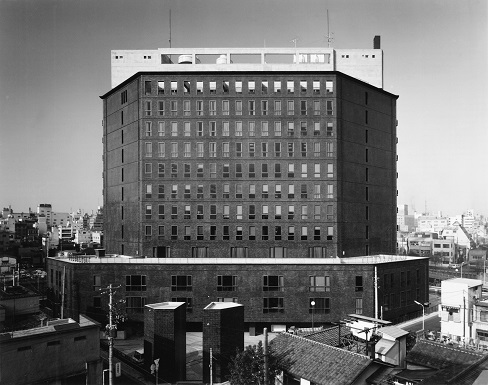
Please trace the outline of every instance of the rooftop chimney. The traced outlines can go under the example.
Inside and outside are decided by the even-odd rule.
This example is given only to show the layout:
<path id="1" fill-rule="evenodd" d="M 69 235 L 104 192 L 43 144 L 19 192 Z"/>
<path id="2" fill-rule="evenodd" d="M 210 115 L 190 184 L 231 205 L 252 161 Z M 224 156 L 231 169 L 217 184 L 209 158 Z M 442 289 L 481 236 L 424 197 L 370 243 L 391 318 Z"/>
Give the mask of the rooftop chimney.
<path id="1" fill-rule="evenodd" d="M 374 38 L 373 43 L 374 43 L 374 47 L 372 48 L 377 49 L 381 49 L 381 45 L 380 43 L 381 37 L 378 35 L 377 34 Z"/>

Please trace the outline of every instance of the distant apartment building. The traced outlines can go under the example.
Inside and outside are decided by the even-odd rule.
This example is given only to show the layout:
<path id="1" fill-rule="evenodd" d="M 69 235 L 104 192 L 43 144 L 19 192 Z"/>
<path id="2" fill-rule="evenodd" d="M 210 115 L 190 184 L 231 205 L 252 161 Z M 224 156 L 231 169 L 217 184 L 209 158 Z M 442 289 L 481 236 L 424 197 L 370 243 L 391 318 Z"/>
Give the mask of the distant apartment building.
<path id="1" fill-rule="evenodd" d="M 104 222 L 103 215 L 103 208 L 99 206 L 96 213 L 91 215 L 89 218 L 89 229 L 93 231 L 102 231 Z"/>
<path id="2" fill-rule="evenodd" d="M 417 219 L 417 232 L 434 232 L 440 234 L 444 228 L 448 226 L 449 221 L 447 217 L 423 216 L 422 216 Z"/>
<path id="3" fill-rule="evenodd" d="M 417 232 L 419 233 L 414 233 L 409 236 L 407 242 L 408 253 L 411 255 L 427 256 L 431 254 L 433 246 L 433 241 L 438 239 L 439 237 L 437 233 L 423 232 Z"/>
<path id="4" fill-rule="evenodd" d="M 441 257 L 441 263 L 447 264 L 450 263 L 455 263 L 454 257 L 455 259 L 456 245 L 452 239 L 435 239 L 432 243 L 432 255 Z"/>
<path id="5" fill-rule="evenodd" d="M 104 232 L 106 252 L 141 256 L 186 258 L 191 257 L 314 258 L 349 257 L 381 253 L 392 254 L 396 251 L 396 96 L 382 89 L 382 52 L 377 41 L 374 50 L 340 50 L 329 48 L 238 48 L 166 49 L 142 51 L 112 51 L 112 89 L 103 95 L 104 189 Z M 257 63 L 240 63 L 245 57 L 256 57 Z M 215 58 L 213 63 L 198 61 L 205 56 Z"/>
<path id="6" fill-rule="evenodd" d="M 410 214 L 409 215 L 409 210 L 408 205 L 399 205 L 397 208 L 397 231 L 404 232 L 410 232 L 415 230 L 415 225 L 416 223 L 414 215 Z"/>

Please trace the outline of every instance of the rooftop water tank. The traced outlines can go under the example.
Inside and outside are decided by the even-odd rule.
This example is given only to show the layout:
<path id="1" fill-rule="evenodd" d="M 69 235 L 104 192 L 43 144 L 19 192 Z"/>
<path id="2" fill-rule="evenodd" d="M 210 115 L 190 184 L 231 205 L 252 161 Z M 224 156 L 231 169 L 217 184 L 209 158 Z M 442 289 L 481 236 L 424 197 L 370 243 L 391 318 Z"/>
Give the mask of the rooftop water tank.
<path id="1" fill-rule="evenodd" d="M 185 54 L 187 55 L 180 55 L 178 59 L 178 64 L 192 64 L 192 55 Z"/>
<path id="2" fill-rule="evenodd" d="M 222 54 L 218 59 L 217 57 L 216 64 L 229 64 L 227 57 L 227 55 Z M 229 62 L 232 63 L 232 61 Z"/>

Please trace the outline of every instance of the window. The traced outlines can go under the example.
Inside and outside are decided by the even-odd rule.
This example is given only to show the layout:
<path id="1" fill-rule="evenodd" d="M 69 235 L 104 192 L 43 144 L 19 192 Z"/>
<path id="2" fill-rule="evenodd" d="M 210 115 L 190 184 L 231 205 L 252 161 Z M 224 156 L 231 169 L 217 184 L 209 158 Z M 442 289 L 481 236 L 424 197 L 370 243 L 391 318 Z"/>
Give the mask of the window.
<path id="1" fill-rule="evenodd" d="M 145 136 L 152 136 L 152 122 L 145 122 Z"/>
<path id="2" fill-rule="evenodd" d="M 326 136 L 330 137 L 334 136 L 333 129 L 333 124 L 332 122 L 328 122 L 327 124 L 326 131 Z"/>
<path id="3" fill-rule="evenodd" d="M 303 116 L 307 115 L 307 104 L 306 100 L 301 100 L 300 103 L 300 115 Z"/>
<path id="4" fill-rule="evenodd" d="M 196 103 L 196 115 L 198 116 L 202 116 L 203 114 L 203 101 L 201 100 L 197 100 Z"/>
<path id="5" fill-rule="evenodd" d="M 293 100 L 289 100 L 288 102 L 287 100 L 287 114 L 290 115 L 294 115 L 294 102 Z"/>
<path id="6" fill-rule="evenodd" d="M 172 100 L 171 102 L 170 100 L 171 115 L 173 116 L 177 116 L 177 106 L 178 104 L 176 100 Z"/>
<path id="7" fill-rule="evenodd" d="M 282 206 L 280 205 L 276 205 L 275 208 L 275 218 L 276 220 L 280 220 L 282 216 Z"/>
<path id="8" fill-rule="evenodd" d="M 294 122 L 288 122 L 288 136 L 294 136 Z"/>
<path id="9" fill-rule="evenodd" d="M 333 102 L 331 100 L 327 100 L 326 103 L 326 114 L 329 115 L 333 115 Z"/>
<path id="10" fill-rule="evenodd" d="M 152 163 L 145 163 L 145 174 L 151 174 L 152 172 Z"/>
<path id="11" fill-rule="evenodd" d="M 177 122 L 171 122 L 171 136 L 175 136 L 174 137 L 178 136 L 178 127 Z"/>
<path id="12" fill-rule="evenodd" d="M 165 157 L 165 143 L 163 142 L 158 142 L 158 157 Z"/>
<path id="13" fill-rule="evenodd" d="M 294 81 L 292 80 L 290 80 L 286 82 L 287 86 L 287 93 L 289 94 L 293 94 L 294 92 Z"/>
<path id="14" fill-rule="evenodd" d="M 328 199 L 332 199 L 334 197 L 333 194 L 333 185 L 329 185 L 331 184 L 327 185 L 327 197 Z"/>
<path id="15" fill-rule="evenodd" d="M 248 165 L 248 172 L 249 178 L 255 178 L 256 175 L 255 170 L 255 164 L 251 163 L 249 164 Z"/>
<path id="16" fill-rule="evenodd" d="M 320 101 L 313 101 L 313 114 L 317 116 L 320 115 Z"/>
<path id="17" fill-rule="evenodd" d="M 159 204 L 158 207 L 158 219 L 165 219 L 165 208 L 164 204 Z"/>
<path id="18" fill-rule="evenodd" d="M 210 205 L 210 219 L 213 220 L 211 219 L 215 220 L 217 218 L 216 211 L 217 211 L 216 209 L 216 205 Z"/>
<path id="19" fill-rule="evenodd" d="M 303 157 L 307 157 L 307 143 L 305 142 L 301 142 L 301 156 Z"/>
<path id="20" fill-rule="evenodd" d="M 333 240 L 333 235 L 334 233 L 333 228 L 332 226 L 328 226 L 327 229 L 327 240 Z"/>
<path id="21" fill-rule="evenodd" d="M 307 91 L 307 82 L 306 80 L 302 80 L 301 82 L 300 80 L 300 92 L 302 93 L 306 93 Z"/>
<path id="22" fill-rule="evenodd" d="M 216 145 L 218 145 L 214 142 L 210 142 L 209 145 L 209 157 L 216 157 Z"/>
<path id="23" fill-rule="evenodd" d="M 238 94 L 242 94 L 242 81 L 236 81 L 235 84 L 235 92 Z"/>
<path id="24" fill-rule="evenodd" d="M 144 275 L 127 275 L 126 278 L 126 283 L 125 290 L 128 291 L 145 291 L 147 290 L 146 281 L 146 276 Z"/>
<path id="25" fill-rule="evenodd" d="M 282 111 L 282 105 L 281 100 L 275 100 L 274 103 L 274 115 L 278 116 L 281 115 Z"/>
<path id="26" fill-rule="evenodd" d="M 270 247 L 269 250 L 269 258 L 287 258 L 287 248 L 285 247 Z M 276 226 L 275 229 L 275 240 L 277 236 L 279 236 L 281 240 L 281 226 Z M 270 291 L 283 291 L 282 287 L 281 290 L 267 290 Z"/>
<path id="27" fill-rule="evenodd" d="M 314 164 L 314 177 L 316 178 L 320 178 L 320 174 L 321 172 L 319 163 L 315 163 L 317 164 Z M 328 170 L 327 177 L 333 177 L 333 166 L 332 164 L 328 164 Z"/>
<path id="28" fill-rule="evenodd" d="M 302 205 L 301 208 L 301 219 L 308 219 L 308 206 L 306 205 Z"/>
<path id="29" fill-rule="evenodd" d="M 216 115 L 216 101 L 214 100 L 210 100 L 209 103 L 209 115 Z"/>
<path id="30" fill-rule="evenodd" d="M 222 174 L 224 178 L 229 178 L 230 176 L 230 164 L 223 164 L 223 174 Z"/>
<path id="31" fill-rule="evenodd" d="M 145 214 L 145 219 L 150 220 L 152 217 L 152 205 L 146 205 Z"/>
<path id="32" fill-rule="evenodd" d="M 151 101 L 146 101 L 145 104 L 145 116 L 151 116 L 152 114 L 152 110 Z"/>
<path id="33" fill-rule="evenodd" d="M 211 136 L 216 136 L 216 122 L 210 122 L 209 125 L 210 125 L 209 134 Z M 203 122 L 197 122 L 197 135 L 198 137 L 202 137 L 203 135 Z"/>
<path id="34" fill-rule="evenodd" d="M 256 227 L 254 226 L 249 226 L 249 240 L 255 240 L 256 238 Z"/>
<path id="35" fill-rule="evenodd" d="M 236 186 L 235 195 L 236 199 L 242 199 L 243 195 L 243 188 L 242 184 L 236 184 Z"/>
<path id="36" fill-rule="evenodd" d="M 268 123 L 267 121 L 263 121 L 261 124 L 261 136 L 266 137 L 268 136 Z"/>
<path id="37" fill-rule="evenodd" d="M 227 100 L 223 100 L 222 103 L 222 115 L 229 115 L 230 111 L 229 113 L 229 101 Z"/>
<path id="38" fill-rule="evenodd" d="M 256 190 L 256 186 L 254 184 L 250 184 L 249 187 L 249 197 L 250 199 L 254 199 L 255 198 Z"/>
<path id="39" fill-rule="evenodd" d="M 288 157 L 293 157 L 294 155 L 294 144 L 293 142 L 289 142 L 287 145 L 288 151 Z"/>
<path id="40" fill-rule="evenodd" d="M 262 240 L 268 240 L 269 235 L 268 232 L 268 226 L 262 226 Z"/>
<path id="41" fill-rule="evenodd" d="M 191 143 L 189 142 L 185 142 L 184 145 L 184 157 L 191 157 Z M 202 153 L 203 151 L 203 143 L 199 143 L 196 145 L 201 144 L 202 146 Z M 203 157 L 203 154 L 202 155 Z"/>
<path id="42" fill-rule="evenodd" d="M 268 219 L 269 217 L 269 206 L 267 205 L 263 205 L 262 208 L 262 219 Z"/>
<path id="43" fill-rule="evenodd" d="M 307 240 L 308 238 L 308 228 L 306 226 L 302 226 L 301 229 L 301 240 Z"/>
<path id="44" fill-rule="evenodd" d="M 222 84 L 222 89 L 223 93 L 229 93 L 229 83 L 230 85 L 229 81 L 223 81 Z"/>
<path id="45" fill-rule="evenodd" d="M 281 178 L 281 164 L 277 163 L 275 165 L 275 178 Z"/>
<path id="46" fill-rule="evenodd" d="M 261 84 L 261 93 L 263 94 L 267 94 L 268 92 L 268 81 L 262 81 Z"/>
<path id="47" fill-rule="evenodd" d="M 171 239 L 173 240 L 177 240 L 178 238 L 178 226 L 173 225 L 172 227 L 171 225 Z"/>
<path id="48" fill-rule="evenodd" d="M 225 219 L 229 219 L 230 217 L 230 206 L 228 205 L 224 205 L 223 208 L 223 217 L 224 221 Z"/>
<path id="49" fill-rule="evenodd" d="M 275 157 L 281 157 L 281 143 L 279 142 L 275 142 Z"/>
<path id="50" fill-rule="evenodd" d="M 320 142 L 314 142 L 313 145 L 314 157 L 319 157 L 320 155 Z"/>
<path id="51" fill-rule="evenodd" d="M 161 163 L 158 163 L 158 176 L 160 177 L 164 177 L 165 175 L 165 164 Z M 163 190 L 164 192 L 164 188 L 163 186 Z M 164 150 L 164 145 L 163 148 Z"/>
<path id="52" fill-rule="evenodd" d="M 301 164 L 301 176 L 302 178 L 306 178 L 307 176 L 307 164 Z"/>
<path id="53" fill-rule="evenodd" d="M 275 81 L 273 82 L 274 92 L 276 94 L 280 94 L 281 92 L 281 81 Z"/>
<path id="54" fill-rule="evenodd" d="M 358 292 L 362 292 L 363 290 L 363 276 L 356 276 L 355 279 L 355 291 Z"/>
<path id="55" fill-rule="evenodd" d="M 255 205 L 250 205 L 249 208 L 248 218 L 251 220 L 254 220 L 256 216 L 255 215 Z"/>
<path id="56" fill-rule="evenodd" d="M 289 205 L 288 208 L 288 218 L 289 220 L 293 220 L 294 218 L 295 209 L 294 205 Z"/>
<path id="57" fill-rule="evenodd" d="M 355 314 L 362 314 L 363 312 L 363 299 L 361 298 L 356 298 L 355 301 Z"/>
<path id="58" fill-rule="evenodd" d="M 268 115 L 268 101 L 266 100 L 262 100 L 261 103 L 261 114 L 264 116 Z"/>
<path id="59" fill-rule="evenodd" d="M 238 135 L 238 137 L 242 136 L 242 122 L 238 121 L 235 124 L 235 134 L 236 138 Z"/>
<path id="60" fill-rule="evenodd" d="M 238 220 L 242 220 L 243 218 L 243 206 L 241 205 L 237 205 L 236 208 L 236 219 Z M 241 231 L 242 233 L 242 229 L 241 227 Z"/>
<path id="61" fill-rule="evenodd" d="M 255 144 L 256 143 L 252 142 L 248 144 L 248 147 L 249 157 L 254 157 L 255 155 Z"/>
<path id="62" fill-rule="evenodd" d="M 210 81 L 209 84 L 209 90 L 210 94 L 216 94 L 216 82 L 214 81 Z"/>
<path id="63" fill-rule="evenodd" d="M 183 81 L 184 91 L 185 94 L 189 94 L 191 91 L 191 85 L 190 81 L 186 80 L 187 81 Z"/>
<path id="64" fill-rule="evenodd" d="M 210 226 L 210 240 L 216 240 L 217 238 L 217 227 L 215 226 Z"/>
<path id="65" fill-rule="evenodd" d="M 237 291 L 237 276 L 235 275 L 218 275 L 217 278 L 217 291 Z"/>
<path id="66" fill-rule="evenodd" d="M 228 142 L 224 142 L 222 145 L 222 156 L 225 157 L 229 157 L 230 155 L 230 143 Z"/>
<path id="67" fill-rule="evenodd" d="M 222 129 L 222 136 L 230 136 L 230 129 L 229 122 L 223 122 Z"/>
<path id="68" fill-rule="evenodd" d="M 126 307 L 126 311 L 130 313 L 142 313 L 146 304 L 146 298 L 144 297 L 126 297 L 125 301 Z"/>
<path id="69" fill-rule="evenodd" d="M 178 207 L 176 206 L 172 206 L 171 217 L 171 219 L 177 219 L 178 217 Z"/>
<path id="70" fill-rule="evenodd" d="M 263 312 L 264 314 L 271 313 L 284 313 L 284 299 L 282 298 L 267 297 L 263 298 Z"/>
<path id="71" fill-rule="evenodd" d="M 314 229 L 314 240 L 320 240 L 321 238 L 321 230 L 320 226 L 315 226 Z M 319 208 L 318 212 L 319 211 L 320 212 L 320 206 L 315 206 L 315 208 Z M 320 219 L 320 213 L 319 216 L 318 216 Z"/>
<path id="72" fill-rule="evenodd" d="M 263 178 L 267 178 L 268 176 L 268 165 L 265 163 L 264 162 L 261 166 L 262 170 L 262 176 Z M 264 157 L 264 152 L 263 155 Z"/>
<path id="73" fill-rule="evenodd" d="M 269 188 L 268 184 L 263 184 L 262 187 L 262 198 L 267 200 L 269 191 L 268 186 Z"/>
<path id="74" fill-rule="evenodd" d="M 191 206 L 189 205 L 185 205 L 184 208 L 184 219 L 191 219 Z M 186 193 L 185 195 L 187 195 Z"/>
<path id="75" fill-rule="evenodd" d="M 242 226 L 236 226 L 236 233 L 235 237 L 237 237 L 234 239 L 238 240 L 242 240 L 243 238 L 243 233 Z"/>
<path id="76" fill-rule="evenodd" d="M 309 291 L 312 292 L 330 292 L 330 277 L 328 276 L 309 276 Z"/>
<path id="77" fill-rule="evenodd" d="M 333 82 L 331 81 L 326 81 L 326 92 L 328 93 L 332 93 L 334 92 L 333 87 Z"/>
<path id="78" fill-rule="evenodd" d="M 284 291 L 284 280 L 283 276 L 277 275 L 266 275 L 264 276 L 263 277 L 263 291 Z"/>
<path id="79" fill-rule="evenodd" d="M 211 163 L 209 164 L 210 168 L 210 178 L 216 178 L 217 176 L 217 168 L 216 163 Z M 203 178 L 203 165 L 202 163 L 201 171 L 201 175 Z M 197 175 L 198 177 L 198 172 Z"/>
<path id="80" fill-rule="evenodd" d="M 178 143 L 176 142 L 172 142 L 171 145 L 171 157 L 178 157 Z"/>
<path id="81" fill-rule="evenodd" d="M 249 122 L 249 135 L 250 137 L 254 137 L 255 135 L 255 122 Z"/>
<path id="82" fill-rule="evenodd" d="M 151 93 L 151 81 L 144 81 L 144 91 L 145 95 L 150 95 Z"/>
<path id="83" fill-rule="evenodd" d="M 93 278 L 93 289 L 94 291 L 98 291 L 101 287 L 101 275 L 94 275 Z"/>
<path id="84" fill-rule="evenodd" d="M 248 93 L 251 94 L 255 94 L 255 81 L 248 81 Z"/>
<path id="85" fill-rule="evenodd" d="M 316 298 L 310 298 L 309 301 L 309 313 L 320 314 L 325 314 L 329 312 L 330 310 L 330 298 L 320 298 L 314 297 Z M 313 301 L 314 305 L 312 307 L 312 303 Z"/>
<path id="86" fill-rule="evenodd" d="M 127 103 L 127 90 L 123 90 L 125 91 L 121 92 L 121 104 L 123 104 Z"/>
<path id="87" fill-rule="evenodd" d="M 237 163 L 236 166 L 236 170 L 235 177 L 238 178 L 242 178 L 243 174 L 242 169 L 242 165 L 241 163 Z"/>
<path id="88" fill-rule="evenodd" d="M 146 190 L 145 197 L 149 199 L 150 198 L 152 197 L 152 184 L 147 184 L 146 186 Z"/>
<path id="89" fill-rule="evenodd" d="M 254 100 L 249 100 L 248 103 L 248 111 L 250 116 L 256 115 L 256 111 L 255 102 Z"/>
<path id="90" fill-rule="evenodd" d="M 208 248 L 206 247 L 192 247 L 192 258 L 208 258 Z M 202 230 L 201 236 L 203 240 L 203 227 L 201 226 L 198 227 L 202 227 L 201 232 Z M 191 282 L 190 285 L 191 287 Z"/>
<path id="91" fill-rule="evenodd" d="M 222 240 L 228 240 L 230 239 L 229 230 L 229 226 L 227 225 L 222 227 L 223 231 Z"/>
<path id="92" fill-rule="evenodd" d="M 238 115 L 242 115 L 242 102 L 241 100 L 237 100 L 235 103 L 235 114 Z"/>
<path id="93" fill-rule="evenodd" d="M 203 81 L 197 81 L 197 94 L 202 94 L 203 92 Z"/>
<path id="94" fill-rule="evenodd" d="M 185 163 L 184 166 L 184 177 L 186 178 L 190 178 L 191 176 L 191 164 L 189 164 Z"/>
<path id="95" fill-rule="evenodd" d="M 192 276 L 190 275 L 174 275 L 170 278 L 172 279 L 171 290 L 174 291 L 192 291 Z"/>
<path id="96" fill-rule="evenodd" d="M 150 142 L 146 142 L 145 145 L 145 156 L 148 157 L 152 157 L 152 143 Z"/>

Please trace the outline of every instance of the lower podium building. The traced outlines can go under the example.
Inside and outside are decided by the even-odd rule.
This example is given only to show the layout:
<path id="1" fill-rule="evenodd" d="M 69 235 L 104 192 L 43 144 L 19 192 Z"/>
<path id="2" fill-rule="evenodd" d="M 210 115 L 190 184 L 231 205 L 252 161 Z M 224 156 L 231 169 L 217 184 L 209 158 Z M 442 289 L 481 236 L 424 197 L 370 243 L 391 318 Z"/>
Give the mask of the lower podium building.
<path id="1" fill-rule="evenodd" d="M 89 256 L 66 256 L 48 258 L 47 265 L 49 290 L 55 301 L 61 302 L 62 284 L 65 283 L 64 296 L 65 315 L 77 319 L 82 312 L 92 316 L 108 312 L 108 296 L 101 293 L 101 289 L 111 284 L 118 287 L 114 299 L 131 320 L 143 324 L 145 304 L 173 301 L 186 303 L 186 314 L 187 328 L 200 328 L 204 317 L 204 308 L 211 302 L 234 302 L 244 305 L 244 326 L 254 328 L 268 327 L 272 330 L 279 330 L 289 326 L 310 325 L 313 317 L 315 325 L 338 321 L 348 314 L 360 314 L 394 322 L 402 320 L 410 313 L 418 314 L 419 309 L 414 300 L 423 303 L 428 301 L 428 258 L 388 255 L 342 258 L 262 258 L 141 258 L 119 255 L 107 255 L 103 257 Z"/>

